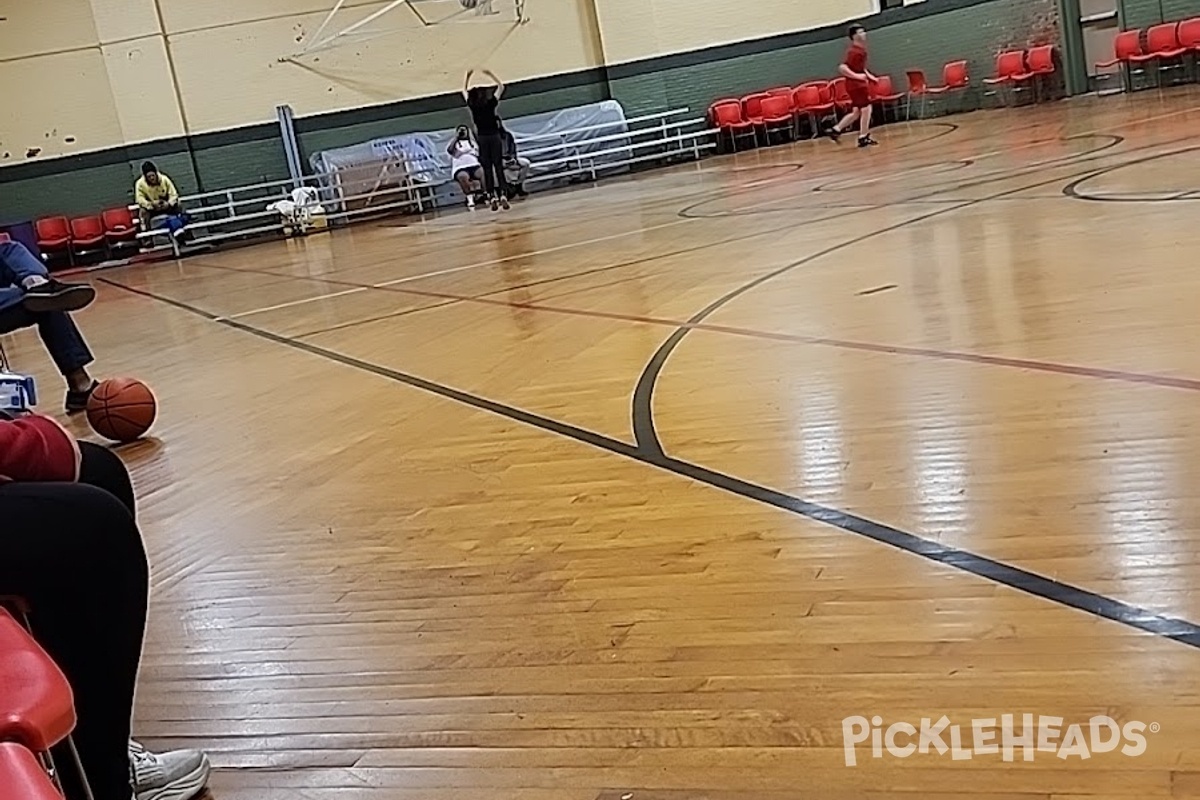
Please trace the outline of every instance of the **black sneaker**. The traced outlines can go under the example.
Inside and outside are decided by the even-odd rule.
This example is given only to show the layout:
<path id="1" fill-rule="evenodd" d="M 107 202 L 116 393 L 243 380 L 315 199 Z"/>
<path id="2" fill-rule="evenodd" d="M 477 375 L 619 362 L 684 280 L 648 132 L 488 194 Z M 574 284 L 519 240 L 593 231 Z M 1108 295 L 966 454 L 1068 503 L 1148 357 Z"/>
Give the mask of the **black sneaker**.
<path id="1" fill-rule="evenodd" d="M 97 382 L 93 381 L 89 387 L 85 390 L 79 391 L 69 390 L 66 395 L 65 405 L 65 409 L 68 414 L 72 414 L 82 412 L 86 410 L 90 397 L 98 386 Z"/>
<path id="2" fill-rule="evenodd" d="M 92 286 L 85 284 L 64 284 L 52 278 L 39 285 L 25 291 L 23 302 L 26 309 L 33 313 L 64 312 L 77 311 L 91 304 L 95 298 L 96 292 Z"/>
<path id="3" fill-rule="evenodd" d="M 836 143 L 840 141 L 841 132 L 837 130 L 833 124 L 826 122 L 821 132 Z"/>
<path id="4" fill-rule="evenodd" d="M 858 147 L 861 148 L 878 145 L 879 143 L 868 135 L 859 138 L 858 143 Z"/>
<path id="5" fill-rule="evenodd" d="M 493 212 L 499 211 L 500 206 L 499 202 L 496 198 L 492 198 L 490 205 L 490 207 Z"/>

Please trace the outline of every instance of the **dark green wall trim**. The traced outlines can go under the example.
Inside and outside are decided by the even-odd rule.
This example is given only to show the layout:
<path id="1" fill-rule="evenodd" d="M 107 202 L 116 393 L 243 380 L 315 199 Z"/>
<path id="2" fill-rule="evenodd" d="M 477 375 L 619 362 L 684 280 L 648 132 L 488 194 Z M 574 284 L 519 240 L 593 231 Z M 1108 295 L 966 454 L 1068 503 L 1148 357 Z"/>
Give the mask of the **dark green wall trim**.
<path id="1" fill-rule="evenodd" d="M 685 68 L 723 60 L 733 59 L 845 38 L 849 23 L 840 23 L 819 28 L 729 44 L 609 66 L 608 73 L 612 80 L 632 78 L 672 69 Z M 887 10 L 862 19 L 869 29 L 913 20 L 993 2 L 995 0 L 928 0 L 928 2 Z"/>
<path id="2" fill-rule="evenodd" d="M 220 147 L 251 142 L 271 140 L 280 136 L 278 123 L 263 123 L 255 125 L 198 134 L 189 137 L 194 149 L 199 150 L 216 147 Z"/>
<path id="3" fill-rule="evenodd" d="M 372 123 L 395 118 L 422 114 L 455 110 L 464 106 L 460 93 L 455 92 L 406 100 L 388 104 L 302 117 L 295 119 L 295 128 L 298 134 L 302 134 L 325 129 Z M 554 91 L 608 83 L 607 69 L 595 68 L 515 82 L 507 88 L 505 98 L 534 95 Z"/>
<path id="4" fill-rule="evenodd" d="M 140 162 L 164 156 L 248 142 L 267 140 L 278 137 L 278 126 L 273 124 L 263 124 L 194 135 L 189 137 L 173 137 L 75 155 L 31 161 L 0 168 L 0 183 L 46 177 L 80 170 Z"/>

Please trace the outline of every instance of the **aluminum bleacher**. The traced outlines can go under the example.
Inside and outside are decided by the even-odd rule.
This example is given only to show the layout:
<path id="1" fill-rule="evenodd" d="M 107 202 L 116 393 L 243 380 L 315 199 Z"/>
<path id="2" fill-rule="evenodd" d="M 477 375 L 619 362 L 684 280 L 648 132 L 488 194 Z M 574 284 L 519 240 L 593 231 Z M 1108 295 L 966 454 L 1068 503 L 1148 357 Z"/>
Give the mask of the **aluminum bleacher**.
<path id="1" fill-rule="evenodd" d="M 315 189 L 325 213 L 319 217 L 325 225 L 347 224 L 357 218 L 397 212 L 424 213 L 437 207 L 438 189 L 451 181 L 437 175 L 436 165 L 399 155 L 363 165 L 313 174 L 301 178 L 272 181 L 183 196 L 180 203 L 192 219 L 185 229 L 190 235 L 188 246 L 210 245 L 226 241 L 282 234 L 288 230 L 305 234 L 312 226 L 294 224 L 266 206 L 288 198 L 293 190 L 305 186 Z M 638 165 L 664 164 L 701 158 L 715 149 L 715 130 L 709 127 L 707 118 L 692 116 L 689 108 L 680 108 L 616 121 L 517 138 L 519 153 L 532 162 L 529 185 L 554 181 L 593 181 Z M 156 228 L 136 234 L 145 251 L 158 251 L 181 255 L 181 245 L 163 229 Z"/>

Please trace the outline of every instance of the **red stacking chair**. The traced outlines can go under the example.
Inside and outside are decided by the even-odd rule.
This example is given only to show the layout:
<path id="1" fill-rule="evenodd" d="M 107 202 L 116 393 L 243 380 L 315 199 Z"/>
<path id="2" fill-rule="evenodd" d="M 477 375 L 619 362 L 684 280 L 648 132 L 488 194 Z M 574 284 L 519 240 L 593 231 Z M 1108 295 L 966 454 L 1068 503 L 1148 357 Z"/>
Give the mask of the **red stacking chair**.
<path id="1" fill-rule="evenodd" d="M 769 95 L 762 100 L 760 108 L 761 120 L 767 144 L 771 145 L 771 135 L 772 131 L 782 130 L 790 132 L 794 131 L 794 117 L 791 98 L 787 96 L 775 95 Z"/>
<path id="2" fill-rule="evenodd" d="M 964 99 L 970 89 L 970 82 L 968 60 L 958 60 L 946 63 L 943 69 L 943 88 L 946 93 L 958 92 Z M 960 99 L 959 107 L 960 111 L 964 104 Z"/>
<path id="3" fill-rule="evenodd" d="M 1000 54 L 997 58 L 996 76 L 992 78 L 984 78 L 983 83 L 988 86 L 1009 87 L 1010 95 L 1021 90 L 1020 84 L 1029 80 L 1024 51 L 1008 51 Z M 985 95 L 1002 95 L 1002 90 L 998 89 L 992 92 L 985 92 Z"/>
<path id="4" fill-rule="evenodd" d="M 1140 30 L 1130 30 L 1118 34 L 1114 40 L 1114 58 L 1108 61 L 1096 62 L 1096 67 L 1103 69 L 1119 65 L 1124 90 L 1133 90 L 1132 79 L 1134 74 L 1145 74 L 1145 68 L 1136 65 L 1144 63 L 1145 53 L 1142 48 Z M 1106 78 L 1110 76 L 1105 75 L 1098 77 Z"/>
<path id="5" fill-rule="evenodd" d="M 820 121 L 834 112 L 834 104 L 823 99 L 822 92 L 823 87 L 827 89 L 827 84 L 821 83 L 805 84 L 794 89 L 792 104 L 798 114 L 802 114 L 809 119 L 814 137 L 820 134 Z"/>
<path id="6" fill-rule="evenodd" d="M 1200 51 L 1200 18 L 1192 18 L 1180 22 L 1177 33 L 1179 46 L 1193 52 Z"/>
<path id="7" fill-rule="evenodd" d="M 1178 33 L 1178 23 L 1166 23 L 1151 27 L 1147 31 L 1147 45 L 1145 53 L 1139 56 L 1132 56 L 1131 60 L 1137 63 L 1142 63 L 1152 61 L 1156 62 L 1158 69 L 1157 73 L 1160 80 L 1162 71 L 1169 69 L 1178 69 L 1184 67 L 1183 57 L 1188 52 L 1188 48 L 1181 45 Z M 1169 64 L 1164 62 L 1174 62 Z"/>
<path id="8" fill-rule="evenodd" d="M 756 140 L 754 125 L 743 117 L 741 101 L 735 99 L 718 100 L 710 106 L 709 114 L 713 124 L 718 128 L 720 133 L 725 133 L 729 135 L 734 152 L 738 152 L 737 141 L 739 137 L 747 136 Z"/>
<path id="9" fill-rule="evenodd" d="M 906 118 L 911 120 L 911 111 L 913 98 L 918 97 L 922 100 L 919 111 L 919 118 L 924 118 L 929 96 L 936 97 L 946 91 L 946 87 L 934 87 L 929 85 L 923 71 L 918 69 L 911 69 L 906 71 L 906 75 L 908 83 L 908 97 L 906 113 Z"/>
<path id="10" fill-rule="evenodd" d="M 769 95 L 764 92 L 758 92 L 741 98 L 744 119 L 755 124 L 760 124 L 762 117 L 761 104 Z"/>
<path id="11" fill-rule="evenodd" d="M 49 749 L 65 740 L 81 780 L 86 787 L 86 778 L 76 748 L 70 737 L 76 721 L 71 687 L 60 669 L 29 633 L 8 611 L 5 606 L 17 608 L 23 615 L 26 609 L 20 600 L 6 596 L 0 598 L 4 605 L 0 605 L 0 742 L 15 742 L 32 751 L 48 766 L 50 775 L 57 775 Z"/>
<path id="12" fill-rule="evenodd" d="M 1038 98 L 1038 79 L 1053 74 L 1056 70 L 1054 62 L 1054 45 L 1046 45 L 1029 49 L 1027 56 L 1027 72 L 1014 76 L 1015 81 L 1029 81 L 1033 87 L 1035 102 Z"/>
<path id="13" fill-rule="evenodd" d="M 1200 18 L 1193 18 L 1179 22 L 1178 35 L 1179 45 L 1184 48 L 1193 55 L 1193 64 L 1195 65 L 1197 58 L 1197 54 L 1200 53 Z"/>
<path id="14" fill-rule="evenodd" d="M 782 86 L 767 90 L 766 94 L 772 96 L 781 96 L 790 97 L 793 89 L 789 86 Z"/>
<path id="15" fill-rule="evenodd" d="M 0 742 L 0 797 L 18 800 L 62 800 L 62 796 L 34 754 L 28 749 L 14 742 Z"/>
<path id="16" fill-rule="evenodd" d="M 104 250 L 106 237 L 103 223 L 100 216 L 92 215 L 72 219 L 70 223 L 72 236 L 73 249 L 76 256 L 90 251 L 99 250 Z"/>
<path id="17" fill-rule="evenodd" d="M 126 207 L 117 207 L 104 210 L 101 216 L 105 233 L 110 249 L 127 244 L 132 244 L 136 245 L 137 227 L 130 210 Z"/>
<path id="18" fill-rule="evenodd" d="M 76 722 L 71 689 L 62 672 L 22 626 L 4 609 L 0 607 L 0 740 L 16 741 L 36 752 L 45 752 L 68 736 Z"/>
<path id="19" fill-rule="evenodd" d="M 881 111 L 884 121 L 886 121 L 888 104 L 892 104 L 893 109 L 898 108 L 898 102 L 904 98 L 904 94 L 895 92 L 892 78 L 888 75 L 879 75 L 877 81 L 870 86 L 871 96 L 872 101 L 880 104 Z"/>
<path id="20" fill-rule="evenodd" d="M 69 261 L 73 264 L 73 254 L 71 244 L 71 237 L 70 224 L 65 216 L 56 216 L 36 219 L 35 226 L 38 247 L 48 256 L 54 253 L 62 253 L 66 255 Z"/>

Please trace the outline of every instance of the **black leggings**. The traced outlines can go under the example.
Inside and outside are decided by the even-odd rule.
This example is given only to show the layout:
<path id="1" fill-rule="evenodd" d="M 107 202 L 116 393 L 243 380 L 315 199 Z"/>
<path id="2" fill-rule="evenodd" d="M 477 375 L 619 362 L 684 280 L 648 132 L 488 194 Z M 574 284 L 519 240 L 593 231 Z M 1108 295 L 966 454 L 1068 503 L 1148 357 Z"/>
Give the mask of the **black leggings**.
<path id="1" fill-rule="evenodd" d="M 504 174 L 503 163 L 504 144 L 502 137 L 498 134 L 492 135 L 479 135 L 479 156 L 484 176 L 484 189 L 492 198 L 499 199 L 507 190 L 507 185 Z"/>
<path id="2" fill-rule="evenodd" d="M 84 443 L 80 483 L 0 483 L 0 595 L 16 595 L 27 601 L 34 635 L 63 671 L 73 688 L 78 724 L 73 735 L 96 800 L 127 800 L 131 797 L 128 746 L 136 679 L 140 661 L 148 597 L 148 568 L 143 543 L 134 518 L 134 497 L 128 473 L 120 459 L 106 448 Z M 71 758 L 58 747 L 54 752 L 71 798 L 83 797 L 72 780 Z"/>

